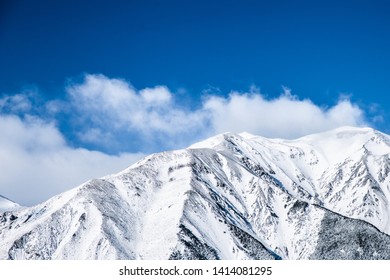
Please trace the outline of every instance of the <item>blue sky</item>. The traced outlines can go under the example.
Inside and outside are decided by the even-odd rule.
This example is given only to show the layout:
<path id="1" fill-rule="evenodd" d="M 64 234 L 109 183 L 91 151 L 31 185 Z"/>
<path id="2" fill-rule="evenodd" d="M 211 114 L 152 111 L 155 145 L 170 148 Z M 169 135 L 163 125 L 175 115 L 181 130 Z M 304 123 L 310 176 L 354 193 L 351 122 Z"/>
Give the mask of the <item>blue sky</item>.
<path id="1" fill-rule="evenodd" d="M 148 153 L 185 147 L 198 140 L 226 131 L 245 131 L 269 137 L 293 138 L 343 125 L 371 126 L 389 134 L 390 48 L 390 4 L 386 1 L 160 1 L 10 1 L 2 1 L 0 8 L 0 146 L 4 160 L 1 166 L 7 175 L 0 175 L 0 193 L 26 204 L 32 204 L 91 178 L 118 171 Z M 18 174 L 21 166 L 27 172 L 23 179 Z M 21 190 L 28 195 L 19 197 Z"/>

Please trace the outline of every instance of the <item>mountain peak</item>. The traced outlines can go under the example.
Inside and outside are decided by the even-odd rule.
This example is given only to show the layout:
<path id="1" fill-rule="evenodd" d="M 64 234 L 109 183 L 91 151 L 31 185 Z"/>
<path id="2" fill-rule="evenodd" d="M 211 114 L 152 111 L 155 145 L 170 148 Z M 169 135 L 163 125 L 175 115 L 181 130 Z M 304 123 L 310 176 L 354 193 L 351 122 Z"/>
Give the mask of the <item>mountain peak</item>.
<path id="1" fill-rule="evenodd" d="M 368 128 L 343 127 L 330 131 L 311 135 L 292 140 L 266 138 L 246 133 L 224 133 L 193 145 L 186 149 L 153 154 L 119 173 L 90 181 L 76 188 L 39 205 L 0 214 L 0 259 L 279 259 L 390 259 L 390 189 L 390 148 L 387 135 Z"/>

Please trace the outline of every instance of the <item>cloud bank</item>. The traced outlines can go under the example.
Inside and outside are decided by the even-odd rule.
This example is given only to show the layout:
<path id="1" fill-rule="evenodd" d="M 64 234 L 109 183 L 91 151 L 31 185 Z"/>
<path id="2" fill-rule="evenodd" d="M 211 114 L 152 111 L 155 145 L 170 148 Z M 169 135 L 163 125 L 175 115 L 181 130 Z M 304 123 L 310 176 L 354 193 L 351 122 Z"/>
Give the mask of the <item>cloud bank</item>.
<path id="1" fill-rule="evenodd" d="M 100 148 L 108 145 L 112 147 L 127 148 L 126 143 L 131 143 L 129 139 L 137 138 L 139 140 L 137 144 L 138 149 L 146 149 L 151 146 L 153 150 L 165 145 L 165 148 L 172 148 L 179 143 L 183 144 L 194 132 L 198 134 L 206 122 L 206 116 L 203 112 L 181 109 L 173 95 L 166 86 L 159 86 L 137 90 L 124 80 L 116 79 L 110 79 L 102 75 L 87 75 L 83 83 L 70 85 L 67 89 L 69 99 L 79 126 L 85 128 L 77 134 L 83 142 L 97 144 Z"/>
<path id="2" fill-rule="evenodd" d="M 90 179 L 100 177 L 123 169 L 142 157 L 143 153 L 133 154 L 125 153 L 115 156 L 80 148 L 73 148 L 68 145 L 62 135 L 53 123 L 48 123 L 33 117 L 23 119 L 13 115 L 2 115 L 0 119 L 0 171 L 0 193 L 23 205 L 32 205 L 43 201 L 55 195 L 78 185 Z"/>
<path id="3" fill-rule="evenodd" d="M 178 99 L 166 86 L 159 85 L 152 88 L 137 90 L 124 80 L 108 78 L 102 75 L 87 75 L 82 83 L 70 85 L 67 89 L 71 104 L 77 113 L 77 117 L 80 127 L 88 127 L 78 134 L 82 141 L 104 146 L 108 143 L 112 146 L 119 138 L 123 146 L 123 139 L 121 135 L 142 139 L 146 146 L 156 146 L 165 149 L 175 148 L 188 145 L 193 142 L 212 135 L 225 132 L 241 132 L 245 131 L 267 137 L 293 138 L 346 125 L 353 126 L 367 125 L 362 109 L 348 99 L 342 97 L 334 106 L 322 107 L 317 105 L 306 99 L 302 100 L 292 94 L 286 87 L 278 98 L 268 99 L 255 88 L 243 93 L 233 91 L 224 97 L 211 94 L 203 97 L 203 102 L 199 108 L 183 108 Z M 138 147 L 144 149 L 141 142 Z"/>
<path id="4" fill-rule="evenodd" d="M 366 125 L 363 112 L 358 106 L 353 104 L 348 99 L 341 99 L 333 106 L 324 108 L 314 104 L 309 100 L 300 100 L 296 97 L 291 95 L 290 90 L 287 89 L 278 97 L 274 99 L 267 99 L 257 91 L 249 93 L 243 93 L 233 92 L 226 98 L 217 97 L 211 96 L 204 105 L 204 109 L 210 113 L 210 118 L 213 130 L 216 133 L 227 131 L 236 132 L 246 131 L 251 133 L 268 137 L 275 137 L 292 139 L 305 135 L 335 128 L 346 125 L 351 126 L 361 126 Z"/>
<path id="5" fill-rule="evenodd" d="M 197 141 L 216 134 L 226 132 L 247 132 L 268 137 L 293 138 L 346 125 L 353 126 L 369 125 L 363 110 L 347 98 L 341 98 L 334 105 L 320 106 L 307 99 L 302 99 L 293 95 L 286 87 L 277 98 L 268 98 L 253 86 L 248 92 L 233 91 L 223 96 L 208 92 L 196 108 L 185 107 L 182 103 L 179 96 L 163 85 L 140 89 L 136 89 L 128 82 L 122 79 L 109 78 L 103 75 L 89 75 L 85 76 L 82 82 L 69 84 L 65 90 L 66 98 L 53 100 L 38 103 L 36 94 L 22 93 L 0 98 L 0 169 L 0 193 L 22 204 L 29 205 L 42 201 L 58 193 L 75 186 L 89 179 L 120 171 L 147 153 L 185 147 Z"/>

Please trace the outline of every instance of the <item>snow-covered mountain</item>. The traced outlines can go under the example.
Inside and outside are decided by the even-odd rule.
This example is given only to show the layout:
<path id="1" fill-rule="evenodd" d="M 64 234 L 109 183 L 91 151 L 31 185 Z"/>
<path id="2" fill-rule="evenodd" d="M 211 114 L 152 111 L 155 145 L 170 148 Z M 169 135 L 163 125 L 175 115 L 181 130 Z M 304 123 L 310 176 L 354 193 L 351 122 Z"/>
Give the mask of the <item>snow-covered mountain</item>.
<path id="1" fill-rule="evenodd" d="M 186 149 L 153 154 L 117 174 L 90 181 L 34 207 L 0 213 L 0 259 L 360 259 L 390 259 L 390 136 L 368 128 L 344 127 L 339 129 L 293 140 L 269 139 L 244 133 L 238 134 L 225 133 L 196 144 Z"/>
<path id="2" fill-rule="evenodd" d="M 10 210 L 16 209 L 16 208 L 20 207 L 20 205 L 1 195 L 0 196 L 0 213 L 3 212 Z"/>

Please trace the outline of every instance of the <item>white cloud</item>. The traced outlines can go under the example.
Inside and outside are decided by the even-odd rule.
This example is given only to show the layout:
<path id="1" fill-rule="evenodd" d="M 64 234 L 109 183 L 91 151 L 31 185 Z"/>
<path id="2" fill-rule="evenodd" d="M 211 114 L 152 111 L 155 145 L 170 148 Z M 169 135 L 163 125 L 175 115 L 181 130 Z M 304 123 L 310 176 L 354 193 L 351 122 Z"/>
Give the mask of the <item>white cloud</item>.
<path id="1" fill-rule="evenodd" d="M 137 137 L 142 137 L 148 142 L 163 138 L 167 141 L 180 142 L 179 140 L 173 141 L 172 140 L 186 134 L 192 133 L 199 130 L 205 122 L 205 113 L 200 111 L 193 111 L 182 109 L 176 103 L 171 92 L 164 86 L 158 86 L 151 88 L 146 88 L 138 91 L 125 81 L 118 79 L 110 79 L 102 75 L 87 75 L 83 83 L 70 85 L 67 90 L 72 104 L 78 113 L 77 120 L 81 121 L 83 126 L 88 124 L 88 129 L 80 133 L 80 138 L 86 141 L 99 143 L 101 144 L 110 139 L 116 139 L 115 134 L 137 134 Z"/>
<path id="2" fill-rule="evenodd" d="M 233 92 L 226 98 L 210 96 L 204 104 L 204 108 L 210 112 L 211 116 L 211 124 L 215 133 L 219 133 L 227 131 L 234 132 L 239 132 L 246 131 L 251 133 L 268 137 L 296 138 L 308 134 L 323 131 L 345 125 L 358 126 L 365 125 L 364 115 L 362 110 L 348 100 L 344 99 L 340 100 L 337 104 L 332 107 L 324 108 L 314 104 L 309 100 L 300 100 L 295 96 L 291 95 L 291 91 L 285 88 L 285 92 L 275 99 L 267 99 L 261 94 L 256 92 L 246 93 Z"/>
<path id="3" fill-rule="evenodd" d="M 10 96 L 4 96 L 4 97 L 0 99 L 0 110 L 15 113 L 30 111 L 32 108 L 32 103 L 31 101 L 32 97 L 32 93 L 21 93 Z"/>
<path id="4" fill-rule="evenodd" d="M 145 102 L 146 104 L 150 104 L 150 106 L 159 106 L 169 104 L 172 98 L 172 94 L 169 91 L 167 87 L 163 86 L 156 86 L 158 87 L 150 88 L 146 88 L 140 91 L 140 95 Z"/>
<path id="5" fill-rule="evenodd" d="M 99 152 L 72 148 L 67 145 L 62 135 L 54 125 L 37 118 L 22 119 L 16 116 L 8 115 L 1 115 L 0 120 L 0 171 L 0 193 L 24 205 L 30 205 L 40 202 L 68 189 L 76 186 L 90 179 L 99 177 L 122 170 L 143 156 L 143 154 L 124 154 L 113 156 Z"/>
<path id="6" fill-rule="evenodd" d="M 341 96 L 339 102 L 333 106 L 324 108 L 313 103 L 307 99 L 300 99 L 291 93 L 289 88 L 283 87 L 284 92 L 278 97 L 273 99 L 268 99 L 261 94 L 258 89 L 252 86 L 248 93 L 231 92 L 227 97 L 223 97 L 210 94 L 204 99 L 201 108 L 196 109 L 182 108 L 176 101 L 173 94 L 164 86 L 143 89 L 138 91 L 124 80 L 111 79 L 101 75 L 87 75 L 83 83 L 69 87 L 68 90 L 73 104 L 92 127 L 85 131 L 81 138 L 90 141 L 112 141 L 118 133 L 132 132 L 151 140 L 162 139 L 176 143 L 184 143 L 188 144 L 201 138 L 224 132 L 240 132 L 244 131 L 268 137 L 274 137 L 293 138 L 345 125 L 356 126 L 361 126 L 366 124 L 363 111 L 345 96 Z"/>
<path id="7" fill-rule="evenodd" d="M 244 131 L 267 137 L 293 138 L 346 125 L 355 126 L 362 126 L 367 124 L 363 110 L 344 96 L 333 106 L 322 107 L 307 99 L 300 99 L 292 94 L 290 89 L 284 88 L 284 92 L 277 98 L 270 99 L 261 94 L 259 90 L 252 86 L 248 93 L 231 92 L 227 97 L 216 96 L 207 91 L 198 109 L 183 107 L 177 99 L 181 94 L 175 95 L 165 86 L 157 86 L 138 90 L 122 79 L 111 79 L 102 75 L 86 75 L 82 83 L 69 85 L 67 89 L 68 99 L 60 100 L 51 100 L 41 104 L 38 110 L 34 108 L 36 103 L 29 93 L 0 98 L 0 193 L 22 204 L 36 203 L 77 185 L 89 179 L 103 176 L 123 169 L 143 156 L 143 152 L 157 151 L 181 148 L 212 135 L 225 132 L 240 132 Z M 116 152 L 136 152 L 114 155 L 83 148 L 72 148 L 67 141 L 77 142 L 71 137 L 78 137 L 82 146 L 87 143 L 101 151 Z M 64 123 L 70 130 L 66 131 L 68 139 L 60 132 L 57 126 Z M 62 114 L 61 118 L 55 118 Z"/>

